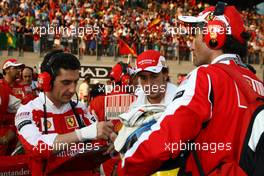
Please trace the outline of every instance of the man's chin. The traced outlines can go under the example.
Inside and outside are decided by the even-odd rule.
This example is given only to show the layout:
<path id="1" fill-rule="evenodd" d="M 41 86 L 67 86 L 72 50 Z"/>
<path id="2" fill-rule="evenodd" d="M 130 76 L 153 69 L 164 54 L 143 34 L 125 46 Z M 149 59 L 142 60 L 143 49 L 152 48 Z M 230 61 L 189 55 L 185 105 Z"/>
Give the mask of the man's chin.
<path id="1" fill-rule="evenodd" d="M 67 97 L 69 96 L 65 97 L 61 100 L 63 103 L 67 103 L 71 101 L 72 97 L 73 96 Z"/>
<path id="2" fill-rule="evenodd" d="M 152 99 L 158 98 L 159 96 L 159 94 L 155 94 L 157 93 L 153 94 L 149 94 L 148 97 Z"/>

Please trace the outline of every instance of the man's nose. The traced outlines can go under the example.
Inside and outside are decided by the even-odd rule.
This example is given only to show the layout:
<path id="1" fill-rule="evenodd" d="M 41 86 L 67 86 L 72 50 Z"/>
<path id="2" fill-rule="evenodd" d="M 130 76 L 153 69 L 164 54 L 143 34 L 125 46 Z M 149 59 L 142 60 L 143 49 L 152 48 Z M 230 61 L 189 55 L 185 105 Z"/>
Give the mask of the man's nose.
<path id="1" fill-rule="evenodd" d="M 152 85 L 153 84 L 153 80 L 149 77 L 147 79 L 147 85 Z"/>

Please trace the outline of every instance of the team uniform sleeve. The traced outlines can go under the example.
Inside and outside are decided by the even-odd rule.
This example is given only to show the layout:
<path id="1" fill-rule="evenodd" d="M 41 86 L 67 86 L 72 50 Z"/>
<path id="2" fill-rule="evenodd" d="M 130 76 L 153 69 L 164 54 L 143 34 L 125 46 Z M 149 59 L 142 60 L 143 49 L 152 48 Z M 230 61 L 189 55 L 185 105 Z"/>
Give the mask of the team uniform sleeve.
<path id="1" fill-rule="evenodd" d="M 36 125 L 35 121 L 33 119 L 32 109 L 28 107 L 30 103 L 25 106 L 22 105 L 18 110 L 18 111 L 15 118 L 15 126 L 16 126 L 20 141 L 25 149 L 29 154 L 34 155 L 39 157 L 48 158 L 52 153 L 54 140 L 58 134 L 57 133 L 47 134 L 42 134 L 39 130 L 39 129 Z"/>
<path id="2" fill-rule="evenodd" d="M 202 126 L 202 124 L 211 118 L 212 104 L 209 97 L 211 90 L 211 81 L 209 75 L 204 72 L 201 68 L 198 68 L 189 74 L 187 81 L 186 79 L 178 88 L 173 102 L 169 105 L 163 114 L 158 120 L 158 122 L 153 125 L 150 130 L 143 133 L 135 144 L 126 152 L 122 162 L 122 173 L 127 176 L 132 175 L 147 175 L 152 173 L 160 167 L 163 162 L 171 158 L 176 158 L 180 152 L 180 148 L 175 146 L 183 142 L 187 142 L 195 138 Z"/>

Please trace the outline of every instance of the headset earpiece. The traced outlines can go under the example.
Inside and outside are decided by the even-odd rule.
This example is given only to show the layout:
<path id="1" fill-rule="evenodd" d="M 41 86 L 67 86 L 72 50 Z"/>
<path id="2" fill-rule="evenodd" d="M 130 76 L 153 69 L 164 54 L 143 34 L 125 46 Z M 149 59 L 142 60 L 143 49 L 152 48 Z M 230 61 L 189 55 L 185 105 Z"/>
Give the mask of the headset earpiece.
<path id="1" fill-rule="evenodd" d="M 226 28 L 225 23 L 219 20 L 211 20 L 210 22 L 209 20 L 206 26 L 206 33 L 204 35 L 204 40 L 207 46 L 212 49 L 219 49 L 223 47 L 225 43 L 226 39 Z"/>
<path id="2" fill-rule="evenodd" d="M 51 90 L 51 84 L 52 76 L 47 72 L 43 72 L 39 74 L 38 77 L 38 89 L 42 90 L 43 92 L 47 92 Z"/>
<path id="3" fill-rule="evenodd" d="M 44 71 L 38 75 L 38 89 L 44 91 L 42 92 L 47 92 L 51 90 L 52 88 L 52 82 L 55 80 L 53 80 L 55 75 L 54 74 L 53 68 L 53 64 L 55 60 L 57 55 L 61 54 L 63 52 L 58 52 L 60 53 L 57 53 L 51 56 L 47 63 L 45 67 L 45 71 Z"/>
<path id="4" fill-rule="evenodd" d="M 203 37 L 204 37 L 204 40 L 207 46 L 212 49 L 216 49 L 216 50 L 221 48 L 224 46 L 226 39 L 227 27 L 223 21 L 217 20 L 216 16 L 220 16 L 224 14 L 226 3 L 219 1 L 216 5 L 215 9 L 213 13 L 209 14 L 209 20 L 206 26 L 206 32 Z"/>

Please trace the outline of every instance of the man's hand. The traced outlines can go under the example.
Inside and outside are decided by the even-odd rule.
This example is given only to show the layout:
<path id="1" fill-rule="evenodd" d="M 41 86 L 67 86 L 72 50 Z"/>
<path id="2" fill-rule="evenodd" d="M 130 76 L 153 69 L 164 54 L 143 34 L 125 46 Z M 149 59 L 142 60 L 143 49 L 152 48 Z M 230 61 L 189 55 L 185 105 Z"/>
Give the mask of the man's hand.
<path id="1" fill-rule="evenodd" d="M 110 122 L 98 122 L 97 125 L 97 137 L 95 138 L 99 139 L 103 139 L 106 140 L 110 139 L 111 135 L 113 131 L 113 124 Z"/>
<path id="2" fill-rule="evenodd" d="M 117 137 L 117 134 L 114 132 L 113 131 L 110 135 L 110 138 L 111 142 L 114 142 Z"/>

